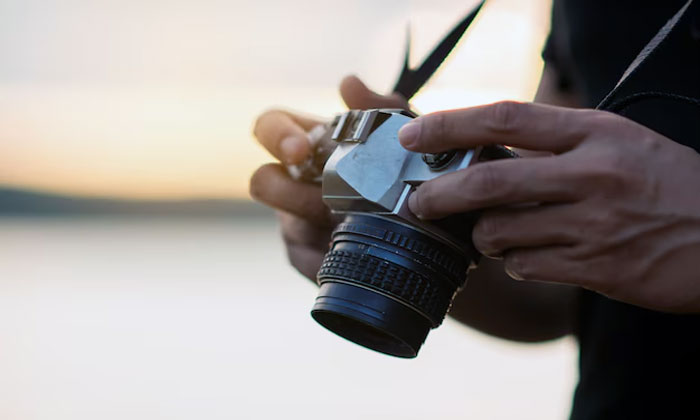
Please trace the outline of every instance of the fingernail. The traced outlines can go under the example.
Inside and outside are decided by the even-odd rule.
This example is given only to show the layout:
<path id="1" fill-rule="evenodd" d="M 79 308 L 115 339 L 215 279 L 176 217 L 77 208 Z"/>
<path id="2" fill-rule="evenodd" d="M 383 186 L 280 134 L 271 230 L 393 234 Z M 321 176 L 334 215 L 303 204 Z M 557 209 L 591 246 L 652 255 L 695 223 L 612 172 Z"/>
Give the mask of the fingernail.
<path id="1" fill-rule="evenodd" d="M 398 133 L 398 137 L 402 145 L 407 148 L 412 148 L 416 146 L 418 142 L 421 132 L 422 124 L 418 122 L 410 122 L 401 127 Z"/>
<path id="2" fill-rule="evenodd" d="M 524 281 L 525 279 L 515 271 L 507 267 L 506 266 L 505 272 L 506 270 L 507 275 L 513 279 L 519 281 Z"/>
<path id="3" fill-rule="evenodd" d="M 408 203 L 409 210 L 418 218 L 422 218 L 420 211 L 417 197 L 415 192 L 409 196 Z"/>
<path id="4" fill-rule="evenodd" d="M 483 255 L 489 258 L 498 260 L 502 260 L 504 258 L 499 250 L 489 250 L 485 251 L 479 250 Z"/>
<path id="5" fill-rule="evenodd" d="M 280 148 L 282 156 L 282 160 L 287 164 L 294 164 L 299 163 L 298 152 L 301 147 L 300 139 L 292 136 L 293 137 L 288 137 L 282 140 L 280 144 Z"/>

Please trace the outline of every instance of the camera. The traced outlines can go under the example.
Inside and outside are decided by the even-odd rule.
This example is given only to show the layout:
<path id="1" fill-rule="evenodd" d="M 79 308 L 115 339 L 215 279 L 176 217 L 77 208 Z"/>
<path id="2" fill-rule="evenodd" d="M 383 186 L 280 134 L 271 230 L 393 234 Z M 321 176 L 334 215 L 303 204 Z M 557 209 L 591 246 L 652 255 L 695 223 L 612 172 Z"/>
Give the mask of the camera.
<path id="1" fill-rule="evenodd" d="M 478 215 L 474 212 L 455 215 L 436 221 L 419 220 L 408 208 L 408 196 L 423 182 L 486 160 L 515 157 L 509 149 L 497 145 L 467 150 L 454 150 L 436 154 L 420 154 L 403 149 L 398 140 L 398 130 L 416 116 L 408 111 L 391 109 L 369 110 L 352 110 L 338 116 L 330 123 L 315 128 L 310 135 L 315 154 L 303 165 L 288 168 L 292 177 L 321 183 L 323 201 L 334 213 L 345 216 L 333 232 L 329 248 L 316 278 L 321 288 L 311 311 L 312 317 L 325 328 L 355 343 L 382 353 L 405 358 L 415 358 L 430 329 L 438 327 L 442 322 L 456 293 L 465 285 L 468 271 L 480 258 L 471 241 L 471 230 Z"/>

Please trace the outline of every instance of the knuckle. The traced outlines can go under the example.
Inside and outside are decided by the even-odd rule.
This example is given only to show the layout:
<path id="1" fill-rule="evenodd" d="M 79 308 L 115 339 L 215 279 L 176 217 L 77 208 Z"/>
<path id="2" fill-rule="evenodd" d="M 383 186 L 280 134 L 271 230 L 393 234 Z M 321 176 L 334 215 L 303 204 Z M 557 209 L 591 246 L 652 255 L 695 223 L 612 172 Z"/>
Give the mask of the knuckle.
<path id="1" fill-rule="evenodd" d="M 635 147 L 637 151 L 645 154 L 652 153 L 656 153 L 663 147 L 663 143 L 659 137 L 655 135 L 651 135 L 647 133 L 643 133 L 636 137 Z"/>
<path id="2" fill-rule="evenodd" d="M 616 179 L 620 170 L 621 160 L 618 156 L 612 156 L 609 154 L 605 154 L 589 164 L 589 176 L 594 182 L 594 187 L 598 188 L 609 184 Z"/>
<path id="3" fill-rule="evenodd" d="M 355 92 L 357 104 L 359 108 L 363 109 L 367 109 L 373 107 L 373 106 L 380 107 L 383 105 L 383 97 L 375 93 L 368 89 L 364 89 Z"/>
<path id="4" fill-rule="evenodd" d="M 468 198 L 466 197 L 470 203 L 476 207 L 480 207 L 489 201 L 489 200 L 501 186 L 498 173 L 494 170 L 493 166 L 485 163 L 473 167 L 470 174 L 464 173 L 469 186 Z"/>
<path id="5" fill-rule="evenodd" d="M 436 212 L 435 204 L 438 194 L 432 183 L 428 182 L 421 185 L 416 192 L 415 196 L 416 198 L 417 213 L 421 215 L 421 217 L 432 217 Z"/>
<path id="6" fill-rule="evenodd" d="M 269 197 L 276 195 L 274 190 L 276 189 L 278 173 L 278 168 L 276 164 L 269 163 L 258 168 L 251 177 L 249 183 L 249 193 L 252 198 L 263 203 L 269 204 Z"/>
<path id="7" fill-rule="evenodd" d="M 402 94 L 398 93 L 393 93 L 385 97 L 387 101 L 387 105 L 391 107 L 395 107 L 408 110 L 410 107 L 408 102 Z"/>
<path id="8" fill-rule="evenodd" d="M 326 251 L 328 247 L 332 231 L 332 227 L 318 224 L 285 211 L 278 211 L 278 217 L 280 221 L 280 228 L 283 240 L 289 246 L 302 246 L 308 248 Z"/>
<path id="9" fill-rule="evenodd" d="M 579 232 L 581 232 L 576 252 L 577 259 L 584 259 L 597 258 L 625 246 L 623 244 L 629 240 L 626 235 L 620 233 L 620 227 L 627 223 L 625 216 L 621 215 L 617 209 L 607 208 L 604 206 L 598 206 L 591 210 L 588 215 L 581 219 L 581 224 L 586 227 Z"/>
<path id="10" fill-rule="evenodd" d="M 636 158 L 634 151 L 615 144 L 598 144 L 592 152 L 588 159 L 580 162 L 580 166 L 577 170 L 583 187 L 591 193 L 607 195 L 628 192 L 631 188 L 635 188 L 644 183 L 645 172 Z"/>
<path id="11" fill-rule="evenodd" d="M 644 132 L 648 130 L 629 119 L 608 111 L 586 109 L 576 111 L 584 115 L 591 133 L 596 133 L 598 139 L 610 139 L 612 136 L 617 144 L 621 144 L 630 141 L 636 142 L 637 138 Z"/>
<path id="12" fill-rule="evenodd" d="M 477 249 L 487 254 L 496 251 L 500 250 L 499 235 L 501 224 L 493 218 L 482 216 L 477 222 L 473 230 L 472 235 L 473 242 Z"/>
<path id="13" fill-rule="evenodd" d="M 268 109 L 259 115 L 255 122 L 253 126 L 253 131 L 252 129 L 253 134 L 256 138 L 260 138 L 264 126 L 271 117 L 275 117 L 273 116 L 280 111 L 273 109 Z"/>
<path id="14" fill-rule="evenodd" d="M 249 184 L 249 193 L 252 198 L 259 201 L 263 194 L 265 187 L 264 181 L 265 177 L 265 168 L 264 166 L 257 169 L 253 174 L 250 179 Z"/>
<path id="15" fill-rule="evenodd" d="M 608 129 L 611 125 L 616 127 L 619 123 L 619 116 L 613 113 L 605 111 L 586 109 L 581 110 L 577 110 L 582 116 L 582 118 L 586 119 L 589 125 L 593 129 Z"/>
<path id="16" fill-rule="evenodd" d="M 266 119 L 269 118 L 271 112 L 274 112 L 271 110 L 267 110 L 261 114 L 257 116 L 259 117 L 255 119 L 255 123 L 253 125 L 253 135 L 256 137 L 260 137 L 260 132 L 262 127 L 265 122 Z"/>
<path id="17" fill-rule="evenodd" d="M 333 224 L 330 217 L 330 213 L 327 207 L 320 202 L 310 201 L 301 208 L 301 213 L 305 215 L 309 221 L 313 223 L 318 226 L 329 226 Z"/>
<path id="18" fill-rule="evenodd" d="M 421 138 L 417 139 L 419 141 L 425 141 L 426 133 L 428 137 L 436 139 L 444 139 L 448 134 L 446 114 L 445 112 L 438 112 L 427 119 L 426 129 L 421 131 Z"/>
<path id="19" fill-rule="evenodd" d="M 518 125 L 521 118 L 522 111 L 526 104 L 513 101 L 502 101 L 494 104 L 489 107 L 490 112 L 487 116 L 486 121 L 489 126 L 493 131 L 502 132 L 509 132 L 514 130 Z"/>
<path id="20" fill-rule="evenodd" d="M 609 235 L 613 232 L 615 227 L 617 224 L 617 218 L 614 212 L 608 207 L 600 206 L 599 208 L 589 211 L 586 218 L 587 220 L 586 224 L 588 227 L 587 232 L 596 234 L 601 238 L 609 238 Z"/>

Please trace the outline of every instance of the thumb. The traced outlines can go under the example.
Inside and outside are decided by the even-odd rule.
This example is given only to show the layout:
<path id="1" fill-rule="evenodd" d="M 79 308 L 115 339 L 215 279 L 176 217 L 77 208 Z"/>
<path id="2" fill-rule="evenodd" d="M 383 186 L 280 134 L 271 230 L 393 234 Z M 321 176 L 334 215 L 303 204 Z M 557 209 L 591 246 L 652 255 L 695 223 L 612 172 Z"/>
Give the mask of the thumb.
<path id="1" fill-rule="evenodd" d="M 349 109 L 393 108 L 409 109 L 408 102 L 400 94 L 396 93 L 389 95 L 381 95 L 371 90 L 355 75 L 344 77 L 340 85 L 340 93 L 343 100 Z"/>

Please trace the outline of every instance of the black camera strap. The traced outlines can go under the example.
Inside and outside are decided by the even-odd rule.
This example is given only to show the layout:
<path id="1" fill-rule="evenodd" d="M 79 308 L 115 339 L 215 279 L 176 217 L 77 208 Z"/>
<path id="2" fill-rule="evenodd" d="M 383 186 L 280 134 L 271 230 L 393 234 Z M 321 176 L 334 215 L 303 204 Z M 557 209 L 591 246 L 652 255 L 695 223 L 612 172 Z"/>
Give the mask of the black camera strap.
<path id="1" fill-rule="evenodd" d="M 410 100 L 425 84 L 434 74 L 457 44 L 473 21 L 484 4 L 485 0 L 479 3 L 476 7 L 469 12 L 465 18 L 456 25 L 433 50 L 418 68 L 414 70 L 410 68 L 410 57 L 411 43 L 410 30 L 407 34 L 407 37 L 403 69 L 392 91 L 401 94 L 406 100 Z"/>
<path id="2" fill-rule="evenodd" d="M 617 99 L 621 91 L 649 58 L 661 47 L 683 18 L 690 13 L 694 0 L 688 0 L 681 8 L 659 31 L 642 50 L 630 65 L 616 85 L 599 104 L 596 109 L 605 110 L 619 113 L 634 103 L 648 99 L 663 98 L 683 102 L 700 107 L 700 99 L 664 92 L 640 92 Z M 412 98 L 427 82 L 434 74 L 455 47 L 475 18 L 485 3 L 484 0 L 468 13 L 443 39 L 416 70 L 410 68 L 410 54 L 411 42 L 410 33 L 408 34 L 403 69 L 392 91 L 400 94 L 408 100 Z"/>
<path id="3" fill-rule="evenodd" d="M 699 99 L 671 93 L 651 91 L 639 92 L 626 96 L 621 99 L 616 98 L 622 90 L 650 57 L 661 48 L 664 43 L 678 26 L 679 22 L 691 12 L 694 0 L 688 0 L 681 8 L 659 31 L 648 43 L 631 63 L 615 86 L 598 105 L 596 109 L 620 113 L 634 103 L 650 99 L 656 99 L 660 98 L 683 102 L 691 105 L 700 106 L 700 101 Z"/>

